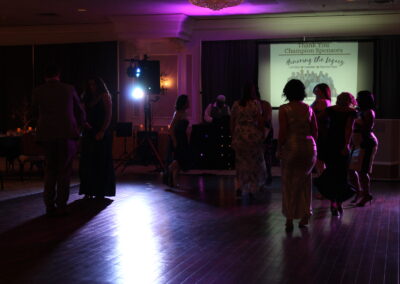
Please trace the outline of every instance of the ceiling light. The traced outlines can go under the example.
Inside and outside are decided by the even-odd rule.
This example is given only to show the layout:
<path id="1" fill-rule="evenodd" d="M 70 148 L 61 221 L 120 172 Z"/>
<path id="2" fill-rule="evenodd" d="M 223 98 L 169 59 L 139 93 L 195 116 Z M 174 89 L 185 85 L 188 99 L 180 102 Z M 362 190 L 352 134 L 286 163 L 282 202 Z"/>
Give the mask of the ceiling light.
<path id="1" fill-rule="evenodd" d="M 189 0 L 190 3 L 197 6 L 211 9 L 216 11 L 219 10 L 229 7 L 237 6 L 243 2 L 243 0 Z"/>

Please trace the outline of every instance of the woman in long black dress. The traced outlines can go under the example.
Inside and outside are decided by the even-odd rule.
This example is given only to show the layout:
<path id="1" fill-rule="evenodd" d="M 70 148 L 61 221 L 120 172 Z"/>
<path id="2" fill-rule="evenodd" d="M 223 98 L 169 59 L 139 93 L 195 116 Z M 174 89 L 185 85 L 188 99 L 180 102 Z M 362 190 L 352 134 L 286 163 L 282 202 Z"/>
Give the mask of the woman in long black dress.
<path id="1" fill-rule="evenodd" d="M 327 152 L 322 148 L 326 145 L 325 141 L 326 137 L 327 123 L 327 119 L 325 114 L 324 116 L 324 111 L 331 106 L 331 91 L 329 86 L 324 83 L 320 83 L 314 87 L 313 93 L 315 94 L 316 98 L 314 102 L 311 105 L 316 117 L 318 126 L 318 138 L 316 142 L 317 144 L 317 162 L 314 170 L 319 176 L 323 170 L 324 161 L 323 153 Z M 321 199 L 321 196 L 317 195 L 317 199 Z"/>
<path id="2" fill-rule="evenodd" d="M 103 80 L 97 76 L 88 80 L 86 85 L 86 89 L 83 95 L 83 101 L 87 116 L 87 121 L 90 126 L 85 129 L 83 133 L 80 163 L 80 189 L 79 194 L 84 194 L 86 198 L 103 198 L 106 196 L 115 196 L 115 174 L 113 166 L 112 153 L 112 134 L 110 130 L 110 125 L 112 113 L 112 104 L 111 97 Z"/>
<path id="3" fill-rule="evenodd" d="M 267 101 L 261 99 L 261 95 L 259 90 L 257 86 L 256 96 L 259 101 L 261 108 L 264 127 L 264 134 L 265 138 L 263 143 L 264 157 L 266 168 L 266 181 L 265 185 L 270 185 L 272 182 L 272 167 L 273 135 L 272 112 L 271 104 Z"/>
<path id="4" fill-rule="evenodd" d="M 323 148 L 326 153 L 321 153 L 326 164 L 326 169 L 319 178 L 315 179 L 315 184 L 321 193 L 331 201 L 331 211 L 333 216 L 339 216 L 343 213 L 342 202 L 351 197 L 353 193 L 348 182 L 348 174 L 350 147 L 351 138 L 356 112 L 353 107 L 356 103 L 355 99 L 350 93 L 344 92 L 337 97 L 336 105 L 329 107 L 325 111 L 329 125 L 327 131 L 326 144 Z"/>
<path id="5" fill-rule="evenodd" d="M 187 134 L 187 130 L 189 123 L 186 111 L 189 107 L 189 103 L 188 96 L 184 94 L 178 96 L 176 103 L 175 110 L 172 121 L 170 125 L 170 137 L 172 142 L 173 150 L 173 160 L 169 167 L 169 179 L 168 184 L 172 187 L 177 187 L 177 179 L 178 175 L 181 170 L 185 171 L 190 168 L 190 151 L 188 138 Z"/>

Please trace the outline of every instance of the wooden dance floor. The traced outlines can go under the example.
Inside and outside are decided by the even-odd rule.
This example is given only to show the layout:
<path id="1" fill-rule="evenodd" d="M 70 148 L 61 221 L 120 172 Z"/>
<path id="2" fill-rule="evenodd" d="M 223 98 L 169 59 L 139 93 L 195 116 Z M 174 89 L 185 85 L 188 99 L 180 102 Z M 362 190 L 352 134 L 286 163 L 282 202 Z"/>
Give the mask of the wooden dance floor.
<path id="1" fill-rule="evenodd" d="M 72 190 L 69 208 L 70 213 L 67 217 L 51 218 L 43 216 L 44 210 L 40 194 L 0 202 L 0 283 L 215 283 L 399 283 L 400 207 L 399 183 L 373 182 L 374 203 L 363 208 L 350 208 L 347 204 L 343 218 L 331 217 L 328 202 L 315 200 L 314 205 L 315 211 L 308 230 L 300 230 L 297 226 L 291 234 L 284 231 L 284 218 L 281 213 L 281 196 L 278 177 L 262 199 L 252 203 L 245 199 L 239 202 L 235 200 L 232 177 L 204 176 L 183 176 L 182 189 L 178 191 L 166 191 L 158 175 L 141 175 L 119 180 L 116 197 L 105 201 L 81 200 L 76 189 Z"/>

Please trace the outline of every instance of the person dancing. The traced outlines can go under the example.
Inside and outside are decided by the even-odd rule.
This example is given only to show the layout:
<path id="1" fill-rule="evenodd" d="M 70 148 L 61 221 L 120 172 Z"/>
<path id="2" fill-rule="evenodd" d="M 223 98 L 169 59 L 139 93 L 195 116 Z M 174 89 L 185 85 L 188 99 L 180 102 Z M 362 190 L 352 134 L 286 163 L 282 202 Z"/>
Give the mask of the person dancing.
<path id="1" fill-rule="evenodd" d="M 352 203 L 356 203 L 357 206 L 362 207 L 368 202 L 372 201 L 373 197 L 370 193 L 370 177 L 372 170 L 372 166 L 378 145 L 378 140 L 374 134 L 373 129 L 375 121 L 375 114 L 374 110 L 375 106 L 374 98 L 372 93 L 368 91 L 360 91 L 357 95 L 357 101 L 359 109 L 358 117 L 355 121 L 355 125 L 353 133 L 353 147 L 351 152 L 350 173 L 355 186 L 359 191 Z"/>
<path id="2" fill-rule="evenodd" d="M 343 214 L 342 202 L 353 196 L 354 192 L 348 182 L 348 175 L 350 144 L 356 112 L 354 108 L 356 102 L 352 94 L 343 91 L 337 98 L 337 104 L 326 109 L 325 114 L 329 122 L 325 149 L 327 149 L 325 156 L 326 169 L 321 176 L 315 179 L 315 184 L 322 195 L 331 201 L 331 211 L 333 216 L 339 216 Z"/>
<path id="3" fill-rule="evenodd" d="M 323 148 L 326 144 L 326 138 L 327 134 L 326 131 L 328 127 L 327 125 L 328 121 L 324 112 L 327 108 L 331 106 L 331 91 L 328 85 L 324 83 L 320 83 L 314 87 L 313 92 L 316 97 L 315 101 L 311 104 L 311 108 L 312 108 L 316 116 L 318 128 L 318 138 L 316 142 L 317 144 L 317 161 L 315 166 L 314 171 L 317 175 L 320 175 L 324 169 L 324 161 L 327 149 Z M 316 194 L 317 199 L 323 199 L 321 194 Z"/>
<path id="4" fill-rule="evenodd" d="M 234 103 L 232 107 L 231 120 L 232 142 L 232 147 L 235 151 L 235 164 L 236 174 L 239 185 L 236 196 L 240 197 L 242 193 L 249 197 L 251 200 L 257 196 L 254 195 L 264 188 L 266 177 L 266 168 L 264 158 L 263 144 L 264 138 L 264 121 L 261 112 L 261 106 L 256 96 L 256 86 L 248 82 L 244 87 L 242 93 L 242 98 Z"/>
<path id="5" fill-rule="evenodd" d="M 259 89 L 257 89 L 256 96 L 259 101 L 261 108 L 264 127 L 264 158 L 266 166 L 266 185 L 270 185 L 272 182 L 272 160 L 273 136 L 272 113 L 272 109 L 271 105 L 268 101 L 261 99 L 261 95 Z"/>
<path id="6" fill-rule="evenodd" d="M 189 100 L 187 95 L 183 94 L 178 97 L 176 101 L 175 110 L 172 121 L 170 125 L 169 133 L 172 143 L 173 160 L 168 168 L 168 177 L 167 184 L 172 187 L 178 187 L 177 179 L 180 171 L 181 170 L 187 171 L 190 167 L 191 159 L 189 143 L 187 132 L 187 129 L 189 125 L 189 120 L 188 120 L 186 111 L 189 107 Z"/>
<path id="7" fill-rule="evenodd" d="M 299 223 L 299 227 L 304 227 L 308 224 L 312 211 L 311 205 L 312 177 L 312 170 L 316 161 L 316 141 L 318 134 L 317 123 L 315 114 L 309 106 L 302 101 L 306 97 L 304 84 L 300 80 L 292 79 L 285 86 L 283 92 L 283 96 L 290 102 L 279 107 L 279 124 L 278 153 L 281 159 L 282 179 L 282 211 L 286 219 L 286 230 L 293 230 L 293 219 L 301 219 Z"/>

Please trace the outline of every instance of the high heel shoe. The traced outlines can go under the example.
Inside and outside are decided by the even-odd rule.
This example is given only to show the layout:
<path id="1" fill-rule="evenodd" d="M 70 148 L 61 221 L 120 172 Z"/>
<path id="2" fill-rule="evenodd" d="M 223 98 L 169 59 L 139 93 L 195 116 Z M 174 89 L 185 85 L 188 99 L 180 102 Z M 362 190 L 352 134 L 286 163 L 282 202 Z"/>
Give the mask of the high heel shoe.
<path id="1" fill-rule="evenodd" d="M 331 209 L 332 216 L 340 216 L 338 208 L 336 207 L 331 206 L 330 211 Z"/>
<path id="2" fill-rule="evenodd" d="M 364 195 L 360 202 L 359 201 L 356 205 L 357 207 L 361 207 L 366 206 L 364 205 L 368 202 L 370 202 L 370 205 L 373 199 L 373 196 L 369 194 L 365 195 Z"/>
<path id="3" fill-rule="evenodd" d="M 290 232 L 293 231 L 293 226 L 294 228 L 293 223 L 293 222 L 292 220 L 288 221 L 287 219 L 285 226 L 285 228 L 286 232 Z"/>
<path id="4" fill-rule="evenodd" d="M 309 224 L 309 219 L 306 217 L 305 217 L 301 219 L 298 226 L 300 227 L 298 228 L 307 228 L 308 222 Z"/>
<path id="5" fill-rule="evenodd" d="M 354 199 L 349 203 L 353 204 L 357 204 L 358 200 L 362 198 L 362 192 L 358 191 L 355 195 Z"/>
<path id="6" fill-rule="evenodd" d="M 343 209 L 342 204 L 337 204 L 337 210 L 340 215 L 343 215 Z"/>

